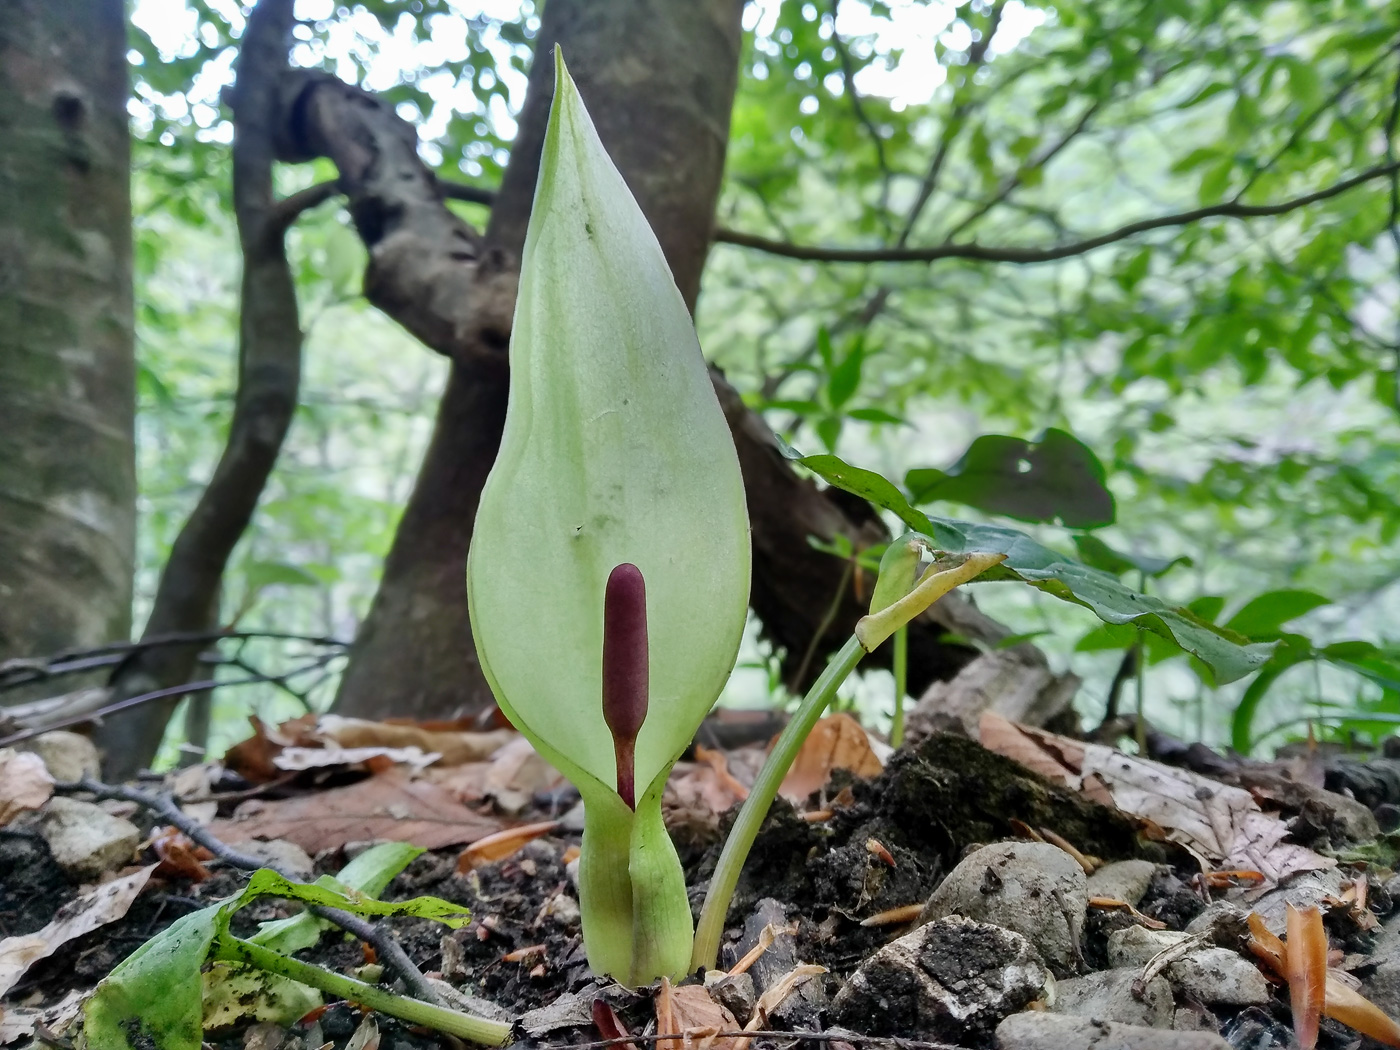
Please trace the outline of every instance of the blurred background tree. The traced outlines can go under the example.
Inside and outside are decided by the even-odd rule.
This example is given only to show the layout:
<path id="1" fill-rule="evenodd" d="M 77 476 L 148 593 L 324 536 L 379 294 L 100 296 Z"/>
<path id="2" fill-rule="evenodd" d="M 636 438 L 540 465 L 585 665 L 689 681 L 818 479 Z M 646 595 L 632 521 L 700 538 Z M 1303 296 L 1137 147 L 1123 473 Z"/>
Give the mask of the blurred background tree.
<path id="1" fill-rule="evenodd" d="M 654 224 L 717 367 L 749 483 L 755 523 L 755 625 L 730 691 L 733 702 L 780 701 L 819 665 L 859 607 L 860 576 L 838 554 L 883 542 L 887 527 L 869 506 L 801 479 L 778 457 L 769 434 L 882 471 L 931 512 L 1035 521 L 1038 538 L 1260 638 L 1286 641 L 1257 681 L 1218 691 L 1186 658 L 1010 589 L 974 588 L 977 603 L 925 624 L 911 646 L 911 690 L 952 674 L 980 649 L 1025 640 L 1084 680 L 1076 706 L 1091 723 L 1134 673 L 1150 718 L 1167 729 L 1216 743 L 1278 744 L 1308 715 L 1329 732 L 1383 733 L 1400 713 L 1400 664 L 1393 658 L 1400 529 L 1400 216 L 1396 141 L 1400 104 L 1400 11 L 1383 2 L 988 2 L 552 0 L 542 6 L 504 0 L 261 0 L 138 0 L 130 11 L 140 507 L 135 616 L 151 635 L 224 628 L 286 634 L 123 653 L 109 700 L 218 679 L 211 734 L 195 701 L 191 736 L 216 749 L 242 734 L 249 709 L 272 721 L 307 709 L 421 717 L 471 713 L 487 703 L 467 632 L 461 570 L 475 498 L 499 433 L 514 258 L 523 234 L 547 95 L 548 45 L 560 41 L 608 145 Z M 178 694 L 104 726 L 122 772 L 150 759 Z M 1029 507 L 1006 494 L 1093 492 L 1101 469 L 1109 517 L 1064 499 Z M 872 670 L 854 696 L 877 720 L 889 706 L 889 677 Z M 1033 445 L 986 444 L 988 434 L 1032 441 L 1058 430 L 1068 437 Z M 259 442 L 266 418 L 291 429 Z"/>

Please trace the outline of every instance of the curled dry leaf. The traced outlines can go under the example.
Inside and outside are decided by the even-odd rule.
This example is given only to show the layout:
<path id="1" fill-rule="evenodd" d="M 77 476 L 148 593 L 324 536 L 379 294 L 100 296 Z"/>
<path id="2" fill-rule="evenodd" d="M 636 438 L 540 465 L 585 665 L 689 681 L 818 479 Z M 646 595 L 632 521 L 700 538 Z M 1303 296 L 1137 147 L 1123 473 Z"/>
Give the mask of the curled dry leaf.
<path id="1" fill-rule="evenodd" d="M 682 1034 L 682 1047 L 704 1041 L 716 1050 L 733 1050 L 735 1037 L 713 1038 L 717 1032 L 736 1031 L 740 1026 L 730 1011 L 713 1000 L 706 989 L 700 985 L 687 985 L 670 989 L 670 1008 L 673 1027 L 670 1031 Z M 658 1031 L 663 1031 L 658 1024 Z"/>
<path id="2" fill-rule="evenodd" d="M 508 858 L 527 843 L 556 829 L 559 821 L 544 821 L 507 829 L 486 836 L 472 843 L 458 856 L 457 869 L 459 873 L 464 873 L 476 867 Z"/>
<path id="3" fill-rule="evenodd" d="M 206 881 L 211 874 L 202 862 L 213 859 L 214 854 L 205 847 L 197 845 L 175 827 L 168 827 L 157 831 L 151 841 L 151 848 L 161 860 L 154 873 L 160 878 L 178 878 L 198 882 Z"/>
<path id="4" fill-rule="evenodd" d="M 450 766 L 484 760 L 490 757 L 504 745 L 517 738 L 518 734 L 511 730 L 501 729 L 482 732 L 462 729 L 452 730 L 413 723 L 379 722 L 333 715 L 322 715 L 317 723 L 316 732 L 323 740 L 343 748 L 384 748 L 397 749 L 415 747 L 425 753 L 439 754 L 439 765 Z"/>
<path id="5" fill-rule="evenodd" d="M 37 754 L 6 748 L 0 750 L 0 827 L 7 825 L 23 812 L 40 808 L 52 794 L 54 781 L 43 761 Z"/>
<path id="6" fill-rule="evenodd" d="M 1325 977 L 1325 992 L 1322 1014 L 1349 1026 L 1355 1030 L 1390 1046 L 1400 1047 L 1400 1025 L 1345 982 L 1337 972 L 1327 970 Z M 1275 976 L 1285 979 L 1288 971 L 1286 944 L 1269 930 L 1262 917 L 1252 912 L 1247 918 L 1251 938 L 1249 944 L 1251 952 L 1264 963 Z"/>
<path id="7" fill-rule="evenodd" d="M 593 1022 L 603 1040 L 612 1040 L 626 1038 L 630 1036 L 611 1004 L 601 997 L 597 997 L 592 1001 L 591 1012 Z M 619 1045 L 619 1050 L 636 1050 L 635 1044 L 627 1043 Z"/>
<path id="8" fill-rule="evenodd" d="M 835 769 L 846 769 L 862 777 L 876 777 L 883 771 L 883 763 L 876 754 L 865 731 L 855 719 L 845 713 L 835 713 L 819 720 L 802 746 L 780 788 L 780 794 L 795 804 L 799 804 L 814 792 L 822 789 Z"/>
<path id="9" fill-rule="evenodd" d="M 1286 912 L 1286 965 L 1295 1035 L 1302 1050 L 1313 1050 L 1317 1040 L 1319 1023 L 1326 997 L 1327 941 L 1320 910 L 1314 905 L 1299 910 L 1289 903 Z"/>

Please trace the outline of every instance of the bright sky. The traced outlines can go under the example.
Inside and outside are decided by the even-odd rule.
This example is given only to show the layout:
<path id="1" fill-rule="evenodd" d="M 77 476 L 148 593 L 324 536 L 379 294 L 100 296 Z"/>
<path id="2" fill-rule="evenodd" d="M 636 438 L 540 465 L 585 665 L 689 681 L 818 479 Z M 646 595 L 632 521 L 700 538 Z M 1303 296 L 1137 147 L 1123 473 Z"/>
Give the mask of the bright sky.
<path id="1" fill-rule="evenodd" d="M 451 0 L 463 19 L 434 18 L 429 40 L 416 41 L 407 15 L 387 34 L 374 16 L 362 11 L 331 23 L 326 44 L 303 44 L 297 60 L 310 63 L 330 55 L 341 78 L 357 81 L 356 58 L 367 66 L 364 87 L 380 91 L 398 82 L 404 68 L 430 69 L 467 56 L 468 18 L 479 27 L 485 45 L 498 55 L 497 67 L 516 107 L 523 101 L 526 79 L 505 60 L 511 47 L 500 39 L 491 23 L 516 18 L 519 0 Z M 935 40 L 960 50 L 970 43 L 967 27 L 954 21 L 954 0 L 889 0 L 890 18 L 874 17 L 866 4 L 845 0 L 836 27 L 843 39 L 872 37 L 875 52 L 886 57 L 860 71 L 855 85 L 862 94 L 888 97 L 896 108 L 926 103 L 946 78 L 946 70 L 933 59 Z M 133 99 L 132 113 L 135 120 L 149 119 L 150 105 L 157 101 L 172 119 L 190 115 L 212 138 L 225 139 L 230 131 L 217 110 L 218 91 L 232 79 L 231 54 L 207 69 L 183 99 Z M 137 0 L 132 17 L 163 53 L 173 57 L 192 48 L 198 18 L 183 0 Z M 442 133 L 453 111 L 475 113 L 477 102 L 470 89 L 444 73 L 424 76 L 419 85 L 439 104 L 419 131 L 429 140 Z M 992 53 L 1007 53 L 1045 19 L 1043 11 L 1012 0 L 1005 7 Z M 753 0 L 745 10 L 745 27 L 767 37 L 776 24 L 781 0 Z M 332 16 L 337 0 L 297 0 L 296 17 L 310 21 Z M 504 138 L 514 135 L 514 122 L 507 106 L 495 95 L 489 117 Z M 209 0 L 210 6 L 240 27 L 243 19 L 238 0 Z M 869 46 L 857 39 L 852 45 L 858 52 Z"/>

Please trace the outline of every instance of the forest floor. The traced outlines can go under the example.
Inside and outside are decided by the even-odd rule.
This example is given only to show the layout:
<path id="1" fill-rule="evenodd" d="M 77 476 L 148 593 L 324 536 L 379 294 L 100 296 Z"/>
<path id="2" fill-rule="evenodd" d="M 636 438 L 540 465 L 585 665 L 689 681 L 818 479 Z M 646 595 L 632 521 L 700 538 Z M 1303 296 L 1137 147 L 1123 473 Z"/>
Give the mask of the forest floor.
<path id="1" fill-rule="evenodd" d="M 1038 1047 L 1282 1048 L 1295 1045 L 1287 963 L 1269 965 L 1270 933 L 1284 934 L 1290 907 L 1321 910 L 1329 970 L 1318 1046 L 1339 1050 L 1371 1041 L 1348 1024 L 1396 1044 L 1400 1030 L 1364 1010 L 1335 1010 L 1334 980 L 1359 991 L 1392 1017 L 1400 1005 L 1400 918 L 1394 842 L 1357 801 L 1325 790 L 1319 763 L 1217 764 L 1214 777 L 996 720 L 983 724 L 983 743 L 941 733 L 889 753 L 842 716 L 827 720 L 794 769 L 753 850 L 734 899 L 718 971 L 677 984 L 630 990 L 591 975 L 583 952 L 573 874 L 581 824 L 574 793 L 513 733 L 455 733 L 465 748 L 451 753 L 448 730 L 311 720 L 257 733 L 227 758 L 99 802 L 106 817 L 134 822 L 143 837 L 103 870 L 74 860 L 55 812 L 92 796 L 62 785 L 55 799 L 26 811 L 20 776 L 0 777 L 0 822 L 0 1044 L 73 1046 L 81 996 L 161 929 L 243 888 L 248 873 L 199 847 L 134 798 L 171 792 L 205 835 L 305 879 L 337 872 L 372 841 L 392 839 L 429 847 L 388 884 L 384 901 L 432 895 L 470 908 L 471 921 L 455 930 L 423 917 L 385 920 L 419 971 L 515 1023 L 514 1038 L 533 1047 L 591 1044 L 628 1034 L 637 1050 L 787 1046 Z M 726 829 L 764 753 L 762 744 L 697 751 L 673 775 L 665 809 L 698 911 Z M 332 998 L 296 1019 L 229 1015 L 203 1039 L 226 1050 L 413 1050 L 453 1039 Z M 374 981 L 385 961 L 357 939 L 331 928 L 297 958 Z M 242 937 L 300 907 L 264 897 L 236 912 L 231 932 Z M 127 885 L 137 887 L 99 917 L 91 895 Z M 726 1034 L 745 1027 L 768 1034 L 745 1040 Z M 422 764 L 429 751 L 453 761 Z"/>

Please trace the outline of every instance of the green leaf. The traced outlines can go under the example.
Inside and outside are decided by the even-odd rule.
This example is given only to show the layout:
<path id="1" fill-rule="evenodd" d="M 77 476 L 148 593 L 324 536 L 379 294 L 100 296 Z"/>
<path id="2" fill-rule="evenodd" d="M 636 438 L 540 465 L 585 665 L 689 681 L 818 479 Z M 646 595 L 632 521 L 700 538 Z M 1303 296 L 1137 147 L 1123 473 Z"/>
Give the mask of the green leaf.
<path id="1" fill-rule="evenodd" d="M 1331 604 L 1330 599 L 1311 591 L 1286 589 L 1263 593 L 1251 600 L 1230 618 L 1226 625 L 1230 629 L 1248 637 L 1259 638 L 1276 635 L 1286 623 L 1322 606 Z"/>
<path id="2" fill-rule="evenodd" d="M 982 573 L 980 580 L 1019 580 L 1071 603 L 1087 607 L 1107 624 L 1130 624 L 1158 635 L 1202 660 L 1222 684 L 1236 680 L 1262 667 L 1275 647 L 1271 644 L 1249 644 L 1246 638 L 1205 620 L 1187 608 L 1171 606 L 1156 598 L 1134 592 L 1110 575 L 1072 561 L 1012 528 L 928 517 L 912 508 L 897 487 L 876 473 L 849 465 L 834 455 L 803 457 L 796 453 L 795 459 L 830 482 L 899 515 L 911 528 L 928 536 L 934 548 L 953 554 L 986 552 L 1006 554 L 1005 562 Z"/>
<path id="3" fill-rule="evenodd" d="M 470 921 L 467 908 L 435 897 L 421 897 L 401 902 L 383 902 L 313 884 L 296 883 L 269 869 L 254 871 L 246 887 L 237 896 L 183 917 L 141 946 L 101 981 L 84 1008 L 84 1034 L 90 1050 L 132 1050 L 137 1047 L 159 1050 L 199 1050 L 202 1041 L 203 989 L 200 972 L 215 939 L 226 934 L 231 915 L 256 898 L 272 896 L 338 908 L 361 916 L 406 915 L 435 920 L 456 929 Z"/>
<path id="4" fill-rule="evenodd" d="M 946 471 L 925 468 L 908 471 L 905 481 L 915 503 L 949 500 L 1030 522 L 1058 522 L 1073 528 L 1095 528 L 1113 523 L 1115 515 L 1114 499 L 1104 484 L 1105 470 L 1093 452 L 1067 432 L 1052 427 L 1036 442 L 1000 435 L 984 435 L 976 439 L 958 461 Z"/>
<path id="5" fill-rule="evenodd" d="M 902 417 L 883 409 L 876 407 L 864 407 L 850 410 L 846 412 L 846 417 L 868 423 L 880 423 L 898 425 L 908 425 L 908 421 Z"/>
<path id="6" fill-rule="evenodd" d="M 301 587 L 319 587 L 322 581 L 308 571 L 286 563 L 258 561 L 248 565 L 243 572 L 245 587 L 252 593 L 273 585 Z"/>
<path id="7" fill-rule="evenodd" d="M 827 384 L 827 393 L 832 408 L 837 411 L 846 404 L 858 389 L 861 379 L 865 353 L 863 340 L 858 337 L 852 341 L 845 356 L 839 365 L 831 371 Z"/>
<path id="8" fill-rule="evenodd" d="M 411 861 L 424 852 L 423 848 L 401 842 L 383 842 L 375 845 L 356 856 L 334 876 L 322 876 L 316 880 L 316 884 L 339 892 L 354 891 L 371 898 L 378 898 L 395 876 L 404 870 Z M 286 954 L 290 954 L 316 944 L 322 931 L 331 927 L 331 923 L 308 912 L 282 919 L 264 922 L 249 940 Z"/>

